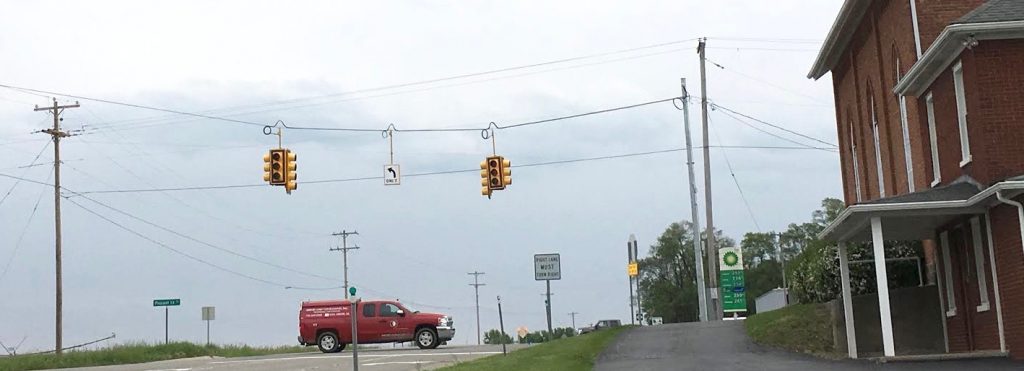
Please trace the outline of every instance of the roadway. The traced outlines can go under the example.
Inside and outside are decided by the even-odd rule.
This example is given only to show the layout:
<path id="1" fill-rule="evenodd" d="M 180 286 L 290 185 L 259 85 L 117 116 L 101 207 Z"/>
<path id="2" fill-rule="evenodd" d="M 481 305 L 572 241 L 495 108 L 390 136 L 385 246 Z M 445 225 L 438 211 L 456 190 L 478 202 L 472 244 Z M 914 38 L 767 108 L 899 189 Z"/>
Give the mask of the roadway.
<path id="1" fill-rule="evenodd" d="M 768 348 L 755 344 L 747 337 L 742 321 L 720 321 L 707 323 L 670 324 L 637 328 L 623 333 L 599 356 L 594 369 L 598 371 L 626 370 L 633 371 L 658 370 L 757 370 L 761 371 L 806 370 L 956 370 L 1024 370 L 1024 364 L 1006 359 L 965 360 L 934 362 L 905 362 L 879 363 L 868 360 L 828 360 L 808 355 Z"/>
<path id="2" fill-rule="evenodd" d="M 327 354 L 316 352 L 253 357 L 225 358 L 204 357 L 164 361 L 140 364 L 67 369 L 83 371 L 198 371 L 202 370 L 225 371 L 251 371 L 352 370 L 352 353 L 347 349 L 341 353 Z M 360 370 L 388 371 L 423 370 L 433 369 L 496 354 L 502 354 L 501 346 L 488 346 L 444 346 L 431 350 L 425 350 L 404 348 L 394 349 L 361 349 L 358 356 Z M 512 344 L 508 350 L 521 347 Z"/>

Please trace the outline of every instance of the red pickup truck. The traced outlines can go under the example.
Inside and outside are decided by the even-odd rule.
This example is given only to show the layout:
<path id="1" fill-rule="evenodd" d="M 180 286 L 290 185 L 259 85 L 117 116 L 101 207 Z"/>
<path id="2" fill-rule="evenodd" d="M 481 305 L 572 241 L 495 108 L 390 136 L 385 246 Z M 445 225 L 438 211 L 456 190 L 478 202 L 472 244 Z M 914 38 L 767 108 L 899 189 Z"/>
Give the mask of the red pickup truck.
<path id="1" fill-rule="evenodd" d="M 396 301 L 360 301 L 357 305 L 357 339 L 360 344 L 404 342 L 414 341 L 420 349 L 432 349 L 452 339 L 455 333 L 452 318 L 446 315 L 413 311 Z M 323 353 L 341 352 L 346 345 L 352 343 L 351 328 L 351 302 L 347 300 L 330 300 L 328 301 L 306 301 L 302 303 L 299 315 L 299 330 L 298 343 L 309 346 L 316 344 Z"/>

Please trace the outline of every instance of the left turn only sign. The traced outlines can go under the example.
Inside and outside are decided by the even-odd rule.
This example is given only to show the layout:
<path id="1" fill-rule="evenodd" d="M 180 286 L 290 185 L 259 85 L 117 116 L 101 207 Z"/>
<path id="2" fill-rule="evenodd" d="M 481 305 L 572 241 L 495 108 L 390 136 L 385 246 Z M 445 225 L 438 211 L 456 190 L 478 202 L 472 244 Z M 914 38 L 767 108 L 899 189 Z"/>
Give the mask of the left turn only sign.
<path id="1" fill-rule="evenodd" d="M 384 166 L 384 185 L 400 185 L 401 176 L 400 165 L 396 164 L 389 164 Z"/>

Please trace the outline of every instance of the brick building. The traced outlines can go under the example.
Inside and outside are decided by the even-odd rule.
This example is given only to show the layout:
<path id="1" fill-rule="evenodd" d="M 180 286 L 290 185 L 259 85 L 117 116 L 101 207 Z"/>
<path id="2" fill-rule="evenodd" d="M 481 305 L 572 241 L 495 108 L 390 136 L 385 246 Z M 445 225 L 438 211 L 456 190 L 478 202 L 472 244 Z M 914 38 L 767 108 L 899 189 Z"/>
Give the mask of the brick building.
<path id="1" fill-rule="evenodd" d="M 873 244 L 884 355 L 907 351 L 895 348 L 882 241 L 895 240 L 922 240 L 934 256 L 938 293 L 935 303 L 945 315 L 941 323 L 947 352 L 999 351 L 1018 359 L 1024 358 L 1024 243 L 1024 151 L 1024 5 L 1024 0 L 846 0 L 809 74 L 813 79 L 832 73 L 845 202 L 850 206 L 821 235 L 839 243 L 846 324 L 853 323 L 846 243 L 865 242 Z M 852 326 L 846 326 L 850 357 L 858 356 Z"/>

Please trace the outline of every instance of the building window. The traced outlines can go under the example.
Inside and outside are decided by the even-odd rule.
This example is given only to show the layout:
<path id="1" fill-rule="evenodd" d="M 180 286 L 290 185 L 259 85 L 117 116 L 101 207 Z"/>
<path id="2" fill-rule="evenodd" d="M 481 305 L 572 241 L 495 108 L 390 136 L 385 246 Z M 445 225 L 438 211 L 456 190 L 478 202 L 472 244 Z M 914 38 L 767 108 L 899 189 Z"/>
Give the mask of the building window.
<path id="1" fill-rule="evenodd" d="M 853 174 L 855 189 L 855 196 L 858 203 L 863 201 L 859 164 L 856 142 L 854 138 L 854 131 L 852 121 L 849 125 L 850 132 L 849 139 L 851 155 L 853 167 Z"/>
<path id="2" fill-rule="evenodd" d="M 939 153 L 937 143 L 936 126 L 934 106 L 933 96 L 932 93 L 928 93 L 926 97 L 926 105 L 931 155 L 933 175 L 932 188 L 941 182 L 941 177 L 939 157 Z"/>
<path id="3" fill-rule="evenodd" d="M 975 217 L 970 220 L 975 264 L 979 289 L 980 303 L 976 310 L 980 313 L 990 309 L 986 278 L 985 278 L 984 251 L 981 233 L 980 219 Z"/>
<path id="4" fill-rule="evenodd" d="M 951 260 L 949 249 L 949 245 L 948 232 L 944 231 L 940 235 L 940 247 L 942 251 L 943 259 L 943 266 L 945 286 L 947 307 L 946 316 L 948 317 L 952 317 L 956 315 L 956 303 L 954 295 Z"/>
<path id="5" fill-rule="evenodd" d="M 915 192 L 914 175 L 912 162 L 908 123 L 906 97 L 902 95 L 898 96 L 899 102 L 900 118 L 901 122 L 903 138 L 904 153 L 907 177 L 908 192 Z M 897 56 L 895 63 L 896 63 L 895 70 L 896 82 L 897 84 L 902 77 L 900 67 L 900 61 Z"/>
<path id="6" fill-rule="evenodd" d="M 872 123 L 873 139 L 875 154 L 877 174 L 879 194 L 879 197 L 886 197 L 882 164 L 878 122 L 876 114 L 873 96 L 870 99 L 871 119 Z"/>
<path id="7" fill-rule="evenodd" d="M 963 78 L 962 63 L 958 62 L 953 68 L 953 73 L 955 93 L 959 127 L 962 158 L 960 165 L 962 167 L 971 162 L 971 156 L 967 125 L 967 115 L 968 117 Z"/>

